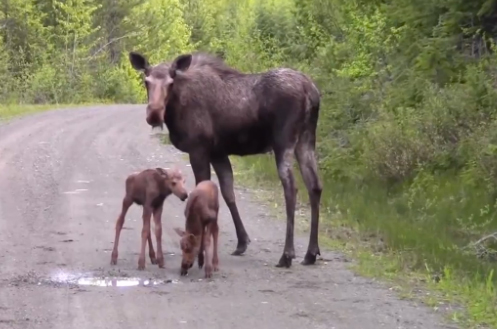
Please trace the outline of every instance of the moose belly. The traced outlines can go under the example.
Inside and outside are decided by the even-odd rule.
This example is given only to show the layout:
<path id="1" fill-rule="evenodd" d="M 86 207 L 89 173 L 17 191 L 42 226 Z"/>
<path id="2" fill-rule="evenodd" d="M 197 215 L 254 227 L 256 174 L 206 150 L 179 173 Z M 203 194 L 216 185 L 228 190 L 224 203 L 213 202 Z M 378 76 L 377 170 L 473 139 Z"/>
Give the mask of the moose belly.
<path id="1" fill-rule="evenodd" d="M 231 134 L 220 139 L 216 146 L 216 150 L 220 153 L 225 153 L 225 154 L 242 156 L 259 154 L 268 152 L 272 150 L 271 141 L 271 135 L 265 130 L 247 130 Z"/>

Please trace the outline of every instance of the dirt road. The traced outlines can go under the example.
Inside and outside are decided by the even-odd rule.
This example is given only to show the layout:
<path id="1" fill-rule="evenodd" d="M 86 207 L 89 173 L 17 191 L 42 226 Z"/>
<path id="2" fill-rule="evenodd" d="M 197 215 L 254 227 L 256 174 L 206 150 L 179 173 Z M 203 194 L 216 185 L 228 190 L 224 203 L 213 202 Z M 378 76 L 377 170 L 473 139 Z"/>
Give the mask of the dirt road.
<path id="1" fill-rule="evenodd" d="M 396 299 L 392 292 L 348 271 L 344 259 L 338 254 L 322 249 L 322 256 L 331 260 L 308 268 L 299 264 L 307 245 L 307 236 L 296 238 L 297 259 L 291 269 L 279 269 L 274 266 L 281 255 L 284 236 L 284 223 L 270 219 L 263 207 L 250 201 L 247 193 L 237 190 L 237 199 L 241 215 L 252 241 L 244 257 L 230 256 L 236 244 L 234 227 L 225 203 L 221 200 L 220 221 L 220 270 L 212 280 L 205 280 L 196 265 L 185 279 L 179 276 L 180 260 L 178 238 L 172 227 L 183 226 L 184 203 L 172 196 L 165 201 L 163 244 L 166 255 L 166 269 L 152 266 L 148 257 L 145 271 L 137 271 L 141 224 L 141 208 L 135 205 L 129 211 L 121 237 L 118 265 L 110 266 L 110 252 L 113 245 L 115 221 L 120 209 L 125 177 L 131 172 L 149 167 L 178 165 L 188 176 L 186 185 L 191 189 L 195 183 L 191 169 L 176 149 L 161 144 L 144 120 L 144 106 L 123 105 L 51 111 L 0 125 L 0 328 L 87 329 L 183 328 L 222 329 L 299 329 L 303 328 L 344 329 L 417 328 L 429 329 L 450 328 L 441 324 L 441 318 L 426 308 Z"/>

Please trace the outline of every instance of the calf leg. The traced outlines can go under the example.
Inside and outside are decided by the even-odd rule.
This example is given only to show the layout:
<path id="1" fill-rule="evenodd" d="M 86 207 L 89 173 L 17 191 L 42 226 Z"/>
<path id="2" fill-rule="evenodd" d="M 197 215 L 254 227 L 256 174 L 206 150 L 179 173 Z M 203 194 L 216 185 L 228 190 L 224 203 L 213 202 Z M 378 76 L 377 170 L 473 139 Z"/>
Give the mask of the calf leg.
<path id="1" fill-rule="evenodd" d="M 201 238 L 200 248 L 198 254 L 198 264 L 200 270 L 203 267 L 204 263 L 204 250 L 205 232 L 206 228 L 204 224 L 203 223 Z"/>
<path id="2" fill-rule="evenodd" d="M 194 151 L 189 153 L 189 157 L 192 168 L 195 178 L 195 183 L 196 185 L 202 181 L 206 180 L 210 180 L 211 176 L 209 158 L 204 152 L 200 151 Z M 203 267 L 204 263 L 203 242 L 201 245 L 198 256 L 198 261 L 199 269 Z M 203 238 L 204 233 L 202 233 L 202 240 Z"/>
<path id="3" fill-rule="evenodd" d="M 144 270 L 145 268 L 145 252 L 146 246 L 150 232 L 150 224 L 152 213 L 152 208 L 148 205 L 144 205 L 143 208 L 143 223 L 141 239 L 141 246 L 139 258 L 138 263 L 138 270 Z"/>
<path id="4" fill-rule="evenodd" d="M 153 246 L 152 237 L 151 233 L 149 233 L 147 241 L 148 242 L 149 250 L 149 256 L 152 264 L 157 264 L 156 254 L 154 249 Z"/>
<path id="5" fill-rule="evenodd" d="M 231 163 L 227 156 L 220 158 L 212 159 L 211 162 L 218 178 L 220 186 L 221 193 L 230 211 L 235 226 L 238 242 L 236 250 L 231 255 L 242 255 L 246 250 L 251 241 L 245 229 L 237 208 L 234 191 L 234 181 Z"/>
<path id="6" fill-rule="evenodd" d="M 276 266 L 289 268 L 290 267 L 295 256 L 294 241 L 294 222 L 296 198 L 296 190 L 292 166 L 294 147 L 282 148 L 277 147 L 274 150 L 279 177 L 283 187 L 285 199 L 287 221 L 285 241 L 283 254 Z"/>
<path id="7" fill-rule="evenodd" d="M 213 255 L 212 259 L 213 269 L 215 272 L 219 270 L 218 246 L 218 238 L 219 228 L 216 220 L 211 224 L 211 228 L 213 240 Z"/>
<path id="8" fill-rule="evenodd" d="M 159 267 L 160 268 L 164 268 L 164 257 L 162 247 L 162 225 L 161 221 L 162 211 L 163 210 L 162 205 L 161 206 L 154 210 L 153 216 L 154 218 L 155 231 L 157 247 L 157 263 Z M 151 236 L 150 234 L 149 237 Z M 151 237 L 150 240 L 151 242 Z"/>
<path id="9" fill-rule="evenodd" d="M 311 228 L 308 248 L 302 264 L 305 265 L 310 265 L 315 263 L 317 255 L 320 255 L 320 250 L 318 242 L 319 212 L 319 207 L 322 190 L 322 183 L 318 175 L 318 172 L 314 147 L 312 141 L 308 141 L 305 139 L 301 139 L 297 145 L 295 154 L 300 167 L 300 171 L 306 186 L 309 196 L 311 208 Z"/>
<path id="10" fill-rule="evenodd" d="M 119 243 L 120 235 L 125 219 L 126 214 L 129 208 L 132 204 L 133 202 L 131 198 L 130 200 L 127 196 L 123 198 L 122 205 L 122 209 L 120 215 L 119 215 L 116 223 L 115 232 L 115 239 L 113 249 L 111 256 L 111 262 L 112 266 L 117 264 L 118 252 L 118 247 Z"/>
<path id="11" fill-rule="evenodd" d="M 205 266 L 205 278 L 210 278 L 212 275 L 213 266 L 212 261 L 211 239 L 211 224 L 206 225 L 204 241 L 205 261 L 206 259 Z"/>

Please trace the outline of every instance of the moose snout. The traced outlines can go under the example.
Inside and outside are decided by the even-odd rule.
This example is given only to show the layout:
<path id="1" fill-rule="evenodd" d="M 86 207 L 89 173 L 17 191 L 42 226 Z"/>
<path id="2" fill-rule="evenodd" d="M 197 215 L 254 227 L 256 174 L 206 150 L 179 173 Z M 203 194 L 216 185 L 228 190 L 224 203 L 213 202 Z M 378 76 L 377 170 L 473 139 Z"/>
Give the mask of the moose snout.
<path id="1" fill-rule="evenodd" d="M 164 109 L 162 108 L 147 106 L 147 111 L 146 122 L 153 128 L 164 125 L 163 124 L 163 120 L 164 122 L 163 115 Z"/>
<path id="2" fill-rule="evenodd" d="M 184 193 L 180 196 L 180 200 L 183 201 L 184 201 L 188 198 L 188 194 L 186 192 Z"/>

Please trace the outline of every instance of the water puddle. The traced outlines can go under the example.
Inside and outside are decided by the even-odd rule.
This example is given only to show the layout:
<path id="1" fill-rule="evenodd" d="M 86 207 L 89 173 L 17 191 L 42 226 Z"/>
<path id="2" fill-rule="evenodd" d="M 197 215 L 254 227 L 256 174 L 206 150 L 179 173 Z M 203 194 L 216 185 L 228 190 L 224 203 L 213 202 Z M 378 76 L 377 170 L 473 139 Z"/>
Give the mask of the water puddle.
<path id="1" fill-rule="evenodd" d="M 84 192 L 89 190 L 87 189 L 83 189 L 79 188 L 81 189 L 76 189 L 73 191 L 68 191 L 62 192 L 65 194 L 79 194 L 80 192 Z"/>
<path id="2" fill-rule="evenodd" d="M 61 271 L 49 279 L 38 280 L 37 285 L 62 286 L 60 285 L 79 286 L 110 287 L 135 287 L 139 286 L 146 287 L 151 287 L 170 283 L 174 284 L 181 283 L 178 280 L 145 278 L 121 276 L 104 276 L 78 275 L 78 276 Z"/>
<path id="3" fill-rule="evenodd" d="M 144 286 L 158 286 L 156 285 L 167 283 L 168 280 L 159 280 L 147 279 L 135 278 L 115 277 L 111 277 L 99 278 L 93 277 L 91 278 L 81 278 L 76 281 L 76 284 L 80 286 L 87 286 L 110 287 L 121 287 Z M 172 280 L 170 280 L 172 284 Z"/>

